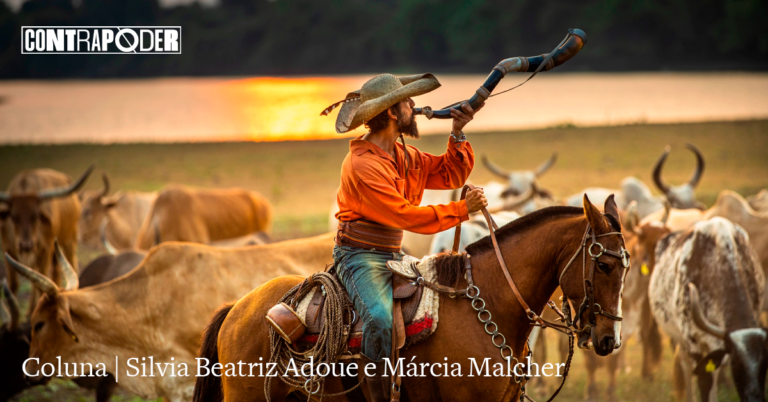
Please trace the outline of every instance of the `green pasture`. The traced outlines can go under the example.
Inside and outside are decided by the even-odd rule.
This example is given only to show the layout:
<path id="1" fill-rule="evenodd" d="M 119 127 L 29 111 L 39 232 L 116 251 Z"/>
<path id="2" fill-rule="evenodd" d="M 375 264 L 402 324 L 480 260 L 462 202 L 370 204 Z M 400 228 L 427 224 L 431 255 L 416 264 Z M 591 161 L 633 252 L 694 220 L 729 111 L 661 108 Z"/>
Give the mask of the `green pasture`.
<path id="1" fill-rule="evenodd" d="M 114 190 L 156 191 L 173 182 L 196 187 L 243 187 L 261 192 L 273 203 L 275 213 L 273 237 L 279 239 L 302 237 L 327 232 L 327 218 L 338 185 L 340 165 L 348 149 L 346 137 L 337 140 L 263 143 L 246 142 L 104 145 L 89 144 L 0 147 L 0 187 L 4 187 L 19 170 L 48 166 L 77 177 L 91 163 L 99 168 L 86 185 L 90 189 L 101 188 L 100 172 L 108 172 Z M 687 180 L 695 166 L 694 155 L 683 147 L 690 142 L 699 147 L 706 159 L 706 168 L 697 192 L 698 199 L 711 206 L 720 191 L 730 189 L 746 196 L 768 187 L 768 120 L 691 124 L 647 125 L 593 128 L 559 127 L 531 131 L 474 133 L 469 125 L 466 133 L 475 151 L 476 167 L 470 179 L 478 185 L 496 178 L 481 165 L 480 156 L 486 154 L 497 164 L 511 170 L 532 169 L 554 152 L 559 154 L 557 163 L 538 183 L 559 197 L 566 197 L 586 187 L 617 187 L 624 176 L 636 176 L 651 186 L 651 168 L 666 145 L 673 147 L 664 172 L 667 183 L 678 184 Z M 626 366 L 618 376 L 616 401 L 672 401 L 672 350 L 666 345 L 663 363 L 652 384 L 640 379 L 641 351 L 636 339 L 628 342 Z M 29 390 L 17 397 L 16 401 L 93 401 L 94 392 L 80 390 L 71 382 L 55 380 L 48 385 Z M 583 399 L 586 377 L 581 350 L 577 351 L 569 379 L 558 401 L 579 401 Z M 409 141 L 425 152 L 444 153 L 447 136 L 431 136 Z M 738 400 L 735 390 L 726 384 L 721 387 L 721 400 Z M 140 401 L 122 392 L 113 401 Z M 81 265 L 95 256 L 81 252 Z M 600 384 L 607 382 L 604 370 L 599 372 Z M 550 334 L 550 350 L 554 350 L 555 334 Z M 545 399 L 543 394 L 536 394 L 536 400 Z M 554 390 L 554 380 L 547 385 Z"/>

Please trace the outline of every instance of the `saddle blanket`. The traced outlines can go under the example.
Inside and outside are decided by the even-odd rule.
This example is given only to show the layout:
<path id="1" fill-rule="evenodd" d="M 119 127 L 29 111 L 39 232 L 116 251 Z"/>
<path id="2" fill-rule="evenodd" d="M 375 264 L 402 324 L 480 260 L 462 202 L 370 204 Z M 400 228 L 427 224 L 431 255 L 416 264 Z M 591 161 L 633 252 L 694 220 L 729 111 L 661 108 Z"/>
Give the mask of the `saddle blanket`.
<path id="1" fill-rule="evenodd" d="M 405 329 L 406 337 L 404 348 L 417 343 L 427 338 L 437 329 L 439 304 L 439 293 L 424 286 L 422 296 L 414 317 L 411 322 L 407 324 Z M 436 282 L 437 276 L 435 265 L 435 256 L 427 256 L 417 263 L 417 268 L 426 281 Z M 315 288 L 304 297 L 297 307 L 296 311 L 302 322 L 306 325 L 305 319 L 310 302 L 318 288 Z M 350 336 L 348 343 L 348 352 L 353 355 L 359 354 L 361 348 L 362 332 L 353 332 Z M 294 345 L 299 350 L 305 350 L 312 347 L 318 340 L 318 334 L 305 334 Z"/>

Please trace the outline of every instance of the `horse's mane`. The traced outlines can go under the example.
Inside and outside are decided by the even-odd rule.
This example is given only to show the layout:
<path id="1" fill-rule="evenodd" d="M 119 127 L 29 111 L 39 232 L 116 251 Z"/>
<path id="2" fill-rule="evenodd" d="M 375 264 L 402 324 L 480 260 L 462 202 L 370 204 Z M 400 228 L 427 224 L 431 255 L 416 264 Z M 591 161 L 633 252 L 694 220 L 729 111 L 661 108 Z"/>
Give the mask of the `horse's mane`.
<path id="1" fill-rule="evenodd" d="M 436 261 L 437 281 L 440 285 L 449 286 L 456 286 L 459 280 L 464 277 L 466 271 L 465 266 L 466 255 L 479 255 L 488 251 L 493 251 L 493 243 L 489 235 L 471 244 L 466 247 L 467 253 L 458 254 L 442 253 L 437 256 Z M 555 206 L 541 209 L 514 220 L 501 227 L 495 232 L 497 240 L 501 243 L 518 233 L 548 220 L 562 216 L 584 215 L 583 208 L 566 206 Z M 615 229 L 620 230 L 619 224 L 612 216 L 604 215 Z"/>

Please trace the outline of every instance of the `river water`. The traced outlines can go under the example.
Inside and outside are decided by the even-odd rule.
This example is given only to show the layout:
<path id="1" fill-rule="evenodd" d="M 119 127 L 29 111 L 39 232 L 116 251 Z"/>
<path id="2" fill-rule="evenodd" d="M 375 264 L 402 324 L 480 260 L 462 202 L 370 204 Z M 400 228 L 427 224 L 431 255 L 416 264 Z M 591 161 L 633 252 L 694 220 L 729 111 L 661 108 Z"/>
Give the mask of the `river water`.
<path id="1" fill-rule="evenodd" d="M 127 80 L 0 81 L 0 143 L 149 142 L 229 141 L 234 140 L 270 141 L 335 138 L 334 123 L 336 111 L 329 117 L 318 116 L 322 109 L 361 86 L 369 76 L 341 76 L 337 77 L 174 78 Z M 541 74 L 521 88 L 491 99 L 466 130 L 477 131 L 516 130 L 564 125 L 599 126 L 645 123 L 693 122 L 768 118 L 768 73 L 571 73 L 567 74 Z M 431 93 L 415 98 L 417 105 L 438 108 L 469 97 L 484 80 L 482 75 L 438 75 L 443 87 Z M 447 133 L 450 129 L 449 121 L 418 119 L 421 133 Z M 527 75 L 508 75 L 497 87 L 498 92 L 521 82 Z M 361 135 L 365 130 L 361 128 L 349 135 Z"/>

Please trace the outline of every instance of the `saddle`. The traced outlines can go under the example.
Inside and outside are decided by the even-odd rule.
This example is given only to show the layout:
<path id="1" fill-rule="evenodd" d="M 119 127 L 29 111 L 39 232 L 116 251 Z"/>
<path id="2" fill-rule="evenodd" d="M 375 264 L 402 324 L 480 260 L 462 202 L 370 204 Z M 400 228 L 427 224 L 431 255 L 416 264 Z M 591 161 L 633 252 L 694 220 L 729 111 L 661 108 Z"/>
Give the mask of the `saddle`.
<path id="1" fill-rule="evenodd" d="M 432 299 L 436 295 L 430 290 L 426 291 L 428 300 L 421 300 L 425 294 L 424 281 L 417 267 L 421 260 L 410 256 L 405 256 L 402 261 L 388 261 L 387 266 L 393 273 L 393 348 L 403 348 L 406 343 L 412 344 L 424 339 L 434 331 L 436 322 L 436 305 Z M 300 349 L 307 349 L 316 342 L 326 323 L 324 309 L 326 305 L 326 291 L 324 286 L 317 286 L 292 306 L 283 302 L 273 307 L 267 314 L 267 320 L 284 340 Z M 352 307 L 351 319 L 346 315 L 343 324 L 349 326 L 349 335 L 347 351 L 341 358 L 358 358 L 364 324 Z M 352 305 L 349 295 L 342 287 L 342 293 L 347 305 Z"/>
<path id="2" fill-rule="evenodd" d="M 414 279 L 410 279 L 400 275 L 395 274 L 393 277 L 393 311 L 396 312 L 398 304 L 401 315 L 398 317 L 396 313 L 393 319 L 393 329 L 400 320 L 403 327 L 411 323 L 416 314 L 423 292 L 423 287 L 418 285 Z M 314 292 L 307 308 L 304 320 L 306 327 L 305 334 L 319 334 L 325 324 L 324 314 L 323 314 L 325 294 L 322 290 Z M 362 333 L 362 320 L 356 318 L 360 316 L 355 311 L 351 330 L 351 334 Z M 408 263 L 403 263 L 396 261 L 389 261 L 388 266 L 408 265 L 421 261 L 407 255 Z M 349 296 L 344 292 L 350 305 Z"/>

